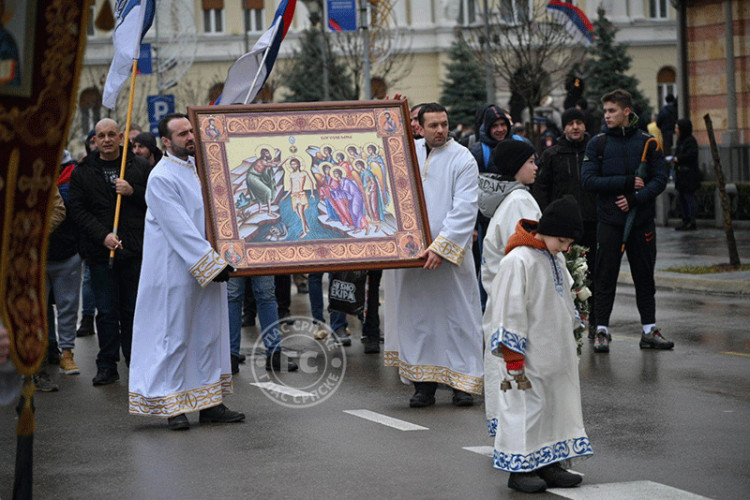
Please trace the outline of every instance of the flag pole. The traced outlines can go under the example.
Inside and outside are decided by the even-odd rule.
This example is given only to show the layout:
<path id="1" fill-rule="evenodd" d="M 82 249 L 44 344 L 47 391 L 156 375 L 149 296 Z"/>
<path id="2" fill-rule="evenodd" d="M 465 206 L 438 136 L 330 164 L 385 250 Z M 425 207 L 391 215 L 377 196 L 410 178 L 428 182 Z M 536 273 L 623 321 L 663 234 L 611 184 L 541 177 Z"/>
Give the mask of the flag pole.
<path id="1" fill-rule="evenodd" d="M 264 54 L 252 83 L 244 100 L 245 105 L 249 104 L 250 96 L 254 87 L 263 68 L 270 48 L 270 45 L 265 49 Z"/>
<path id="2" fill-rule="evenodd" d="M 129 99 L 126 123 L 122 158 L 119 178 L 123 179 L 125 174 L 127 157 L 129 149 L 129 136 L 131 124 L 134 97 L 135 83 L 137 72 L 138 61 L 134 59 L 132 67 L 131 83 L 129 95 Z M 118 193 L 116 203 L 115 214 L 112 233 L 117 236 L 122 199 L 122 195 Z M 109 268 L 113 268 L 116 249 L 111 249 L 109 259 Z"/>

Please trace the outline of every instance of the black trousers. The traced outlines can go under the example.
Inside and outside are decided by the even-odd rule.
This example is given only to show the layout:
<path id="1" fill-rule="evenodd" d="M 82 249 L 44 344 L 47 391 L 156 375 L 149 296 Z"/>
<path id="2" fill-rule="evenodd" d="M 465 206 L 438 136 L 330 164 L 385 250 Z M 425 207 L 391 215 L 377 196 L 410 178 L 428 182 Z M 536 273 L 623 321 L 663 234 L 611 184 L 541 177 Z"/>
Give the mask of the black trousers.
<path id="1" fill-rule="evenodd" d="M 275 279 L 276 299 L 278 307 L 278 311 L 281 316 L 283 314 L 288 315 L 290 311 L 291 299 L 291 275 L 275 275 Z"/>
<path id="2" fill-rule="evenodd" d="M 642 324 L 655 324 L 655 292 L 654 271 L 656 256 L 656 235 L 654 222 L 651 221 L 638 227 L 633 227 L 626 243 L 626 251 L 635 288 L 637 306 Z M 597 231 L 597 251 L 595 269 L 595 304 L 597 325 L 608 326 L 615 298 L 617 281 L 622 257 L 621 248 L 624 227 L 600 222 Z"/>

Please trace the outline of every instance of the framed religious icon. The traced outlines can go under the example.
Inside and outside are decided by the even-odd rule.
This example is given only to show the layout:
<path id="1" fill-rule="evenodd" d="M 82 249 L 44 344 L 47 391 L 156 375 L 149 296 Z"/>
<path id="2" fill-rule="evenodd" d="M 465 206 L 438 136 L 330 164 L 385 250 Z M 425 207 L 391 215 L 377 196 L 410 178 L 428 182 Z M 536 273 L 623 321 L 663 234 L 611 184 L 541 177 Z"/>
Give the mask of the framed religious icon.
<path id="1" fill-rule="evenodd" d="M 208 237 L 215 249 L 237 269 L 237 275 L 258 275 L 421 266 L 425 260 L 417 257 L 431 242 L 406 101 L 340 102 L 190 107 L 188 112 L 196 134 L 196 159 L 206 207 Z"/>

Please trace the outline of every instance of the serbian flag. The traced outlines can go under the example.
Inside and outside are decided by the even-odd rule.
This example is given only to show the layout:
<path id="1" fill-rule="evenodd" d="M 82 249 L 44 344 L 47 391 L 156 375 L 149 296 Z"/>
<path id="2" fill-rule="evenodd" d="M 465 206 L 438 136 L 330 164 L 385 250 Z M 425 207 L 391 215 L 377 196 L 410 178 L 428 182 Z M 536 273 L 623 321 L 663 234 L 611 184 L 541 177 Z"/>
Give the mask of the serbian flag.
<path id="1" fill-rule="evenodd" d="M 251 102 L 263 86 L 271 71 L 278 54 L 281 43 L 290 27 L 296 5 L 296 0 L 282 0 L 277 9 L 271 26 L 259 39 L 250 51 L 239 58 L 230 68 L 223 89 L 222 94 L 213 104 L 233 104 Z M 254 80 L 256 84 L 251 88 Z"/>
<path id="2" fill-rule="evenodd" d="M 115 53 L 112 61 L 104 88 L 102 104 L 109 109 L 114 109 L 119 92 L 131 73 L 133 61 L 140 58 L 140 45 L 143 38 L 153 23 L 155 12 L 155 0 L 116 0 L 115 13 L 116 20 L 113 39 Z"/>
<path id="3" fill-rule="evenodd" d="M 567 30 L 576 41 L 588 46 L 593 45 L 594 35 L 594 29 L 591 23 L 583 11 L 569 2 L 560 0 L 550 0 L 547 6 L 550 15 L 555 18 L 568 29 Z"/>

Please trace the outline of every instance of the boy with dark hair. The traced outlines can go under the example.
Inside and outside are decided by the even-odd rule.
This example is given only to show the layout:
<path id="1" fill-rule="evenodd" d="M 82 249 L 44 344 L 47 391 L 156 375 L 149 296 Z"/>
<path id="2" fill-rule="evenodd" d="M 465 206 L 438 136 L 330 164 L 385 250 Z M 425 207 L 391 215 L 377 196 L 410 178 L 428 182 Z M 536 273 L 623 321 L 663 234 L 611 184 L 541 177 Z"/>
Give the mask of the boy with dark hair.
<path id="1" fill-rule="evenodd" d="M 485 384 L 488 392 L 492 390 L 499 403 L 498 419 L 490 430 L 494 437 L 493 467 L 511 473 L 507 484 L 510 488 L 529 493 L 544 491 L 548 487 L 573 487 L 581 482 L 582 476 L 565 471 L 561 463 L 594 455 L 583 424 L 576 346 L 573 331 L 580 321 L 574 305 L 571 289 L 573 281 L 561 255 L 583 232 L 583 223 L 576 202 L 569 196 L 550 203 L 539 222 L 523 219 L 519 221 L 492 283 L 483 328 L 492 356 L 485 357 L 485 374 L 498 370 L 505 381 L 500 385 Z"/>
<path id="2" fill-rule="evenodd" d="M 611 339 L 608 329 L 610 316 L 614 301 L 623 248 L 627 252 L 636 292 L 636 301 L 642 325 L 641 348 L 671 349 L 674 344 L 663 337 L 655 324 L 655 294 L 654 269 L 656 256 L 655 199 L 665 188 L 667 180 L 666 162 L 656 140 L 638 128 L 638 117 L 631 109 L 633 100 L 626 90 L 618 89 L 603 96 L 605 124 L 601 133 L 587 143 L 581 178 L 584 190 L 597 193 L 597 251 L 594 281 L 596 329 L 594 348 L 596 353 L 608 353 Z M 632 211 L 630 234 L 625 236 L 626 221 Z M 642 157 L 645 157 L 645 173 L 638 172 Z"/>

